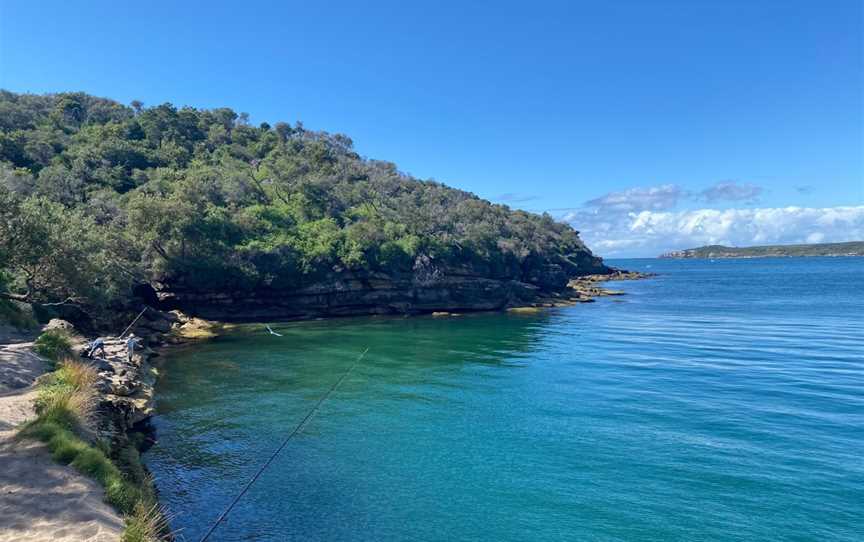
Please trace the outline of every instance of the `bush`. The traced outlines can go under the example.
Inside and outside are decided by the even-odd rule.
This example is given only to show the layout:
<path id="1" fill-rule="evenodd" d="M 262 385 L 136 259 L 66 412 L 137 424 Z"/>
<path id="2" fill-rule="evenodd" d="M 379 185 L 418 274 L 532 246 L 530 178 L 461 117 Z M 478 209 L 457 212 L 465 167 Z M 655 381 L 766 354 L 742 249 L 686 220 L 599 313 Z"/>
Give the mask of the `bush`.
<path id="1" fill-rule="evenodd" d="M 72 345 L 69 335 L 62 331 L 58 330 L 50 330 L 41 334 L 35 342 L 33 350 L 38 354 L 55 362 L 64 357 L 69 357 L 73 356 Z"/>

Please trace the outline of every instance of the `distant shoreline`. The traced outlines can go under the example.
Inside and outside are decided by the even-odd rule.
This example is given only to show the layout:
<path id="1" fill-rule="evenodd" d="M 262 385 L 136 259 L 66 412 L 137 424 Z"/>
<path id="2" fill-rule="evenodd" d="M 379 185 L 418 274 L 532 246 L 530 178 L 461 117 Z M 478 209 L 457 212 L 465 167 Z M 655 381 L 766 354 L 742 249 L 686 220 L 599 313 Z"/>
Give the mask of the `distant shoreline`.
<path id="1" fill-rule="evenodd" d="M 669 259 L 717 259 L 721 258 L 736 259 L 744 259 L 782 257 L 845 257 L 864 256 L 864 241 L 857 241 L 853 242 L 788 245 L 773 245 L 746 247 L 729 247 L 721 245 L 713 245 L 664 253 L 658 258 Z"/>

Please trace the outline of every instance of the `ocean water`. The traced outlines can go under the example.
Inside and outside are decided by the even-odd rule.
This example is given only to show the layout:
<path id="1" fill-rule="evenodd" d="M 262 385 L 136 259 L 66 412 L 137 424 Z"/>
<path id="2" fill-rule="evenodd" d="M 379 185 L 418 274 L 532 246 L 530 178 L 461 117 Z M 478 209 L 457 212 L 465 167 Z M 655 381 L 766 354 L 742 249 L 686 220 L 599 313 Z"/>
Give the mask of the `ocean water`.
<path id="1" fill-rule="evenodd" d="M 635 260 L 611 262 L 623 267 L 660 273 L 656 279 L 613 284 L 628 295 L 535 314 L 480 314 L 449 318 L 361 318 L 273 325 L 282 337 L 271 336 L 259 326 L 248 326 L 218 340 L 173 351 L 167 357 L 158 386 L 157 444 L 144 456 L 181 539 L 197 540 L 257 469 L 364 348 L 369 353 L 249 491 L 210 539 L 229 541 L 432 541 L 471 540 L 510 541 L 864 541 L 864 258 L 752 260 Z"/>

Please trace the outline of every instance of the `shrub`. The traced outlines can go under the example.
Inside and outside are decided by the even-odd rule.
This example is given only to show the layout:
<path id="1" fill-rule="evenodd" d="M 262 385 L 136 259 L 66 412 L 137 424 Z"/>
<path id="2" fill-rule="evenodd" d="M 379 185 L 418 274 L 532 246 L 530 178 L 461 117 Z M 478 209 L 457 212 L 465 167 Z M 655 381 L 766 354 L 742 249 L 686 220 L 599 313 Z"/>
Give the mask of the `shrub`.
<path id="1" fill-rule="evenodd" d="M 68 334 L 59 330 L 50 330 L 41 334 L 36 340 L 33 348 L 36 353 L 56 362 L 65 357 L 69 357 L 73 355 L 72 344 Z"/>

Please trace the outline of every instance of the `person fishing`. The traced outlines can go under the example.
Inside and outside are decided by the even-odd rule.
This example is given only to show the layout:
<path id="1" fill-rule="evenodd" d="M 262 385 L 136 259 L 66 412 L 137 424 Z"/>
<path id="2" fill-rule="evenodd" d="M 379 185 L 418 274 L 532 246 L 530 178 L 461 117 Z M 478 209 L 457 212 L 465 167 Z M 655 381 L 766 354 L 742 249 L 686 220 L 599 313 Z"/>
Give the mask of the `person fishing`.
<path id="1" fill-rule="evenodd" d="M 134 351 L 136 347 L 140 346 L 140 339 L 133 333 L 129 335 L 129 336 L 125 343 L 127 351 L 127 361 L 131 363 L 133 357 Z"/>
<path id="2" fill-rule="evenodd" d="M 88 349 L 86 357 L 90 358 L 94 358 L 97 352 L 101 353 L 102 358 L 105 358 L 106 354 L 105 349 L 105 345 L 104 340 L 100 337 L 98 337 L 92 341 L 88 345 Z"/>

